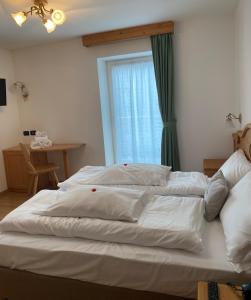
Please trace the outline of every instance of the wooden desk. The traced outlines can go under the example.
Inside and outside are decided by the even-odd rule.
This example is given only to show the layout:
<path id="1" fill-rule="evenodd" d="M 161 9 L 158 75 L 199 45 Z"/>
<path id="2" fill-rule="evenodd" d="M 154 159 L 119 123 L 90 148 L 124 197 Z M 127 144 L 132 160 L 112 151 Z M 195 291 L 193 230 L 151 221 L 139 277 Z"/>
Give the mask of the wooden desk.
<path id="1" fill-rule="evenodd" d="M 28 176 L 26 172 L 24 162 L 23 155 L 19 146 L 16 146 L 3 150 L 3 154 L 5 166 L 6 175 L 8 190 L 18 192 L 26 192 L 28 184 Z M 63 156 L 64 167 L 64 171 L 65 179 L 69 178 L 69 164 L 68 151 L 78 149 L 86 144 L 76 144 L 55 144 L 51 147 L 38 149 L 31 149 L 31 158 L 34 165 L 44 164 L 48 163 L 47 153 L 56 152 L 62 152 Z M 39 185 L 39 189 L 43 188 L 48 187 L 49 183 L 49 179 L 46 175 L 41 178 Z"/>
<path id="2" fill-rule="evenodd" d="M 238 300 L 243 299 L 240 292 L 237 292 L 232 289 L 232 288 L 225 284 L 218 284 L 218 290 L 219 300 Z M 208 283 L 206 282 L 199 282 L 198 285 L 198 296 L 197 300 L 208 300 Z"/>

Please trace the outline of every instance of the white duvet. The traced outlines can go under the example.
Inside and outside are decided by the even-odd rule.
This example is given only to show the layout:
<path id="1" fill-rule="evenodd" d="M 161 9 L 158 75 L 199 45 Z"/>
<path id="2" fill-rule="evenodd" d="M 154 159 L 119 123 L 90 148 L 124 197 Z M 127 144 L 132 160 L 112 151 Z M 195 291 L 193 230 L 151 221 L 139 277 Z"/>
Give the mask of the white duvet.
<path id="1" fill-rule="evenodd" d="M 98 219 L 84 218 L 55 217 L 40 216 L 32 213 L 39 210 L 44 210 L 54 202 L 58 193 L 65 193 L 61 191 L 42 191 L 5 217 L 0 223 L 0 231 L 13 232 L 22 232 L 30 234 L 37 234 L 72 238 L 74 237 L 111 242 L 130 244 L 145 246 L 182 249 L 194 252 L 200 252 L 203 248 L 202 238 L 203 224 L 203 215 L 204 207 L 203 200 L 199 198 L 154 196 L 147 203 L 137 223 L 131 223 Z"/>
<path id="2" fill-rule="evenodd" d="M 156 186 L 160 186 L 165 185 L 171 169 L 171 167 L 161 165 L 153 164 L 119 164 L 121 165 L 104 166 L 101 168 L 85 167 L 83 170 L 88 173 L 88 176 L 84 176 L 82 179 L 82 183 L 88 185 L 92 184 L 103 185 L 137 185 L 150 186 L 148 185 Z"/>
<path id="3" fill-rule="evenodd" d="M 143 190 L 151 193 L 157 195 L 170 195 L 193 196 L 204 196 L 204 194 L 208 184 L 208 177 L 202 173 L 198 172 L 170 172 L 166 184 L 161 186 L 155 186 L 133 185 L 123 185 L 123 187 L 127 187 L 131 189 Z M 74 188 L 79 185 L 85 185 L 88 179 L 98 174 L 103 172 L 104 166 L 86 166 L 79 171 L 71 177 L 65 181 L 59 184 L 60 190 L 68 190 Z M 115 185 L 115 184 L 111 186 L 122 186 L 120 185 Z"/>

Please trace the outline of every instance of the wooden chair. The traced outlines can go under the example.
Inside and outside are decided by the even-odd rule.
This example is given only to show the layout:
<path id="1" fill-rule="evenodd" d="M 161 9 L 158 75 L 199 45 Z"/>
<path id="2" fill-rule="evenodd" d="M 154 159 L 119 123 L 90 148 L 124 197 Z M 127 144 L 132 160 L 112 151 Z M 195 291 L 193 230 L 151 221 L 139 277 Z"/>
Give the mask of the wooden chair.
<path id="1" fill-rule="evenodd" d="M 21 143 L 19 144 L 23 153 L 26 167 L 28 173 L 30 177 L 30 180 L 28 189 L 28 193 L 34 195 L 36 194 L 38 187 L 38 183 L 39 175 L 48 173 L 52 175 L 52 178 L 57 188 L 58 181 L 59 183 L 58 178 L 55 171 L 59 168 L 59 167 L 52 163 L 50 163 L 42 165 L 38 165 L 36 166 L 32 164 L 31 159 L 31 154 L 29 149 L 25 144 Z"/>

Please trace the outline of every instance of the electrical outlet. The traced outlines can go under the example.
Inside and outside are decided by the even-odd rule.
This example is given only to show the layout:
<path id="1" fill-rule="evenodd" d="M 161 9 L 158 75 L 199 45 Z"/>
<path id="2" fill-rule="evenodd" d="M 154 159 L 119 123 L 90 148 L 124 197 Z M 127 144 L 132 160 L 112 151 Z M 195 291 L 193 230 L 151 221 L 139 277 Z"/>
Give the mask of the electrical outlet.
<path id="1" fill-rule="evenodd" d="M 23 133 L 24 136 L 29 136 L 30 134 L 31 133 L 27 130 L 23 131 Z"/>
<path id="2" fill-rule="evenodd" d="M 30 134 L 31 136 L 35 136 L 36 134 L 36 130 L 30 130 Z"/>

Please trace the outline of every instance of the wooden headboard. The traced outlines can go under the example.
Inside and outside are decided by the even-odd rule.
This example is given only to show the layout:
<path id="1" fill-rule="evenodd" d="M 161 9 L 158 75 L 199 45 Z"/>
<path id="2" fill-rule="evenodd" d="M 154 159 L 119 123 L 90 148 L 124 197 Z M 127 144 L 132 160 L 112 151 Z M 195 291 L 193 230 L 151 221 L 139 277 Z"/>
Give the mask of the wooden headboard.
<path id="1" fill-rule="evenodd" d="M 242 149 L 244 152 L 248 160 L 251 161 L 251 124 L 247 124 L 244 129 L 233 134 L 234 146 L 234 150 Z"/>

